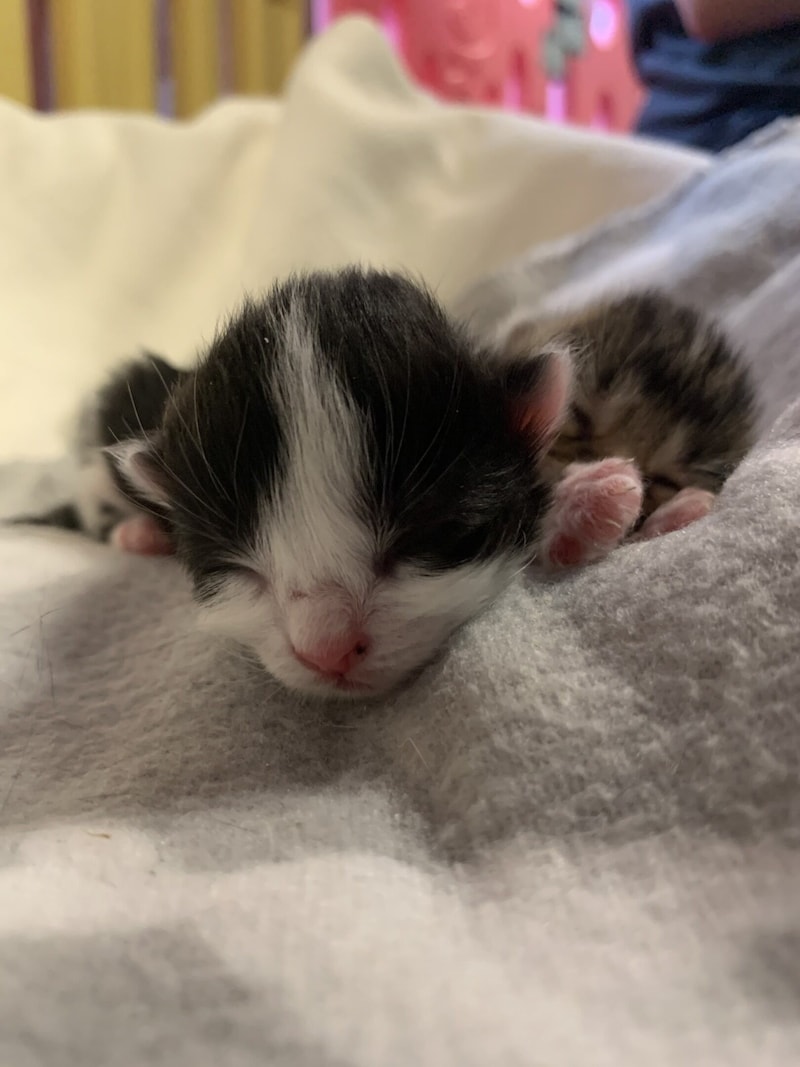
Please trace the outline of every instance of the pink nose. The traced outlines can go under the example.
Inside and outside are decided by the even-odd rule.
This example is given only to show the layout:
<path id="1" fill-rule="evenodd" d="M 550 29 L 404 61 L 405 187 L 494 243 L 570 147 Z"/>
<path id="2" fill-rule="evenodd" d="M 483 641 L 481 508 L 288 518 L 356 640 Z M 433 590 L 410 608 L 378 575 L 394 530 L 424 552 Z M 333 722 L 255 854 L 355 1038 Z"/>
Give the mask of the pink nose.
<path id="1" fill-rule="evenodd" d="M 296 659 L 310 670 L 331 678 L 343 678 L 359 663 L 365 658 L 369 647 L 368 638 L 361 632 L 351 632 L 334 638 L 321 640 L 318 644 L 302 648 L 293 647 L 292 651 Z"/>

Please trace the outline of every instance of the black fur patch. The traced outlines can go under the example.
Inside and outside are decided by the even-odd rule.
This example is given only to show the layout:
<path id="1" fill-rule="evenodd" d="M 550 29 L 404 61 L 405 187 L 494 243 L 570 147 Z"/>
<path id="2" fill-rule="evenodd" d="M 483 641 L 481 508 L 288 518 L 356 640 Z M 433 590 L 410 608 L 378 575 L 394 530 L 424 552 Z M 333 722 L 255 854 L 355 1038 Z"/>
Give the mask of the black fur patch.
<path id="1" fill-rule="evenodd" d="M 97 398 L 96 435 L 92 444 L 103 448 L 131 438 L 142 436 L 160 427 L 167 398 L 177 384 L 187 373 L 177 369 L 160 356 L 145 352 L 141 357 L 126 363 L 100 391 Z"/>
<path id="2" fill-rule="evenodd" d="M 263 300 L 249 302 L 218 336 L 195 371 L 179 383 L 166 410 L 154 458 L 169 485 L 178 550 L 202 591 L 227 564 L 231 549 L 246 544 L 256 529 L 261 510 L 276 495 L 287 458 L 272 373 L 276 355 L 286 344 L 285 326 L 298 307 L 318 352 L 363 416 L 368 452 L 360 519 L 384 536 L 376 568 L 386 570 L 403 560 L 440 570 L 532 545 L 549 495 L 536 475 L 531 445 L 513 433 L 509 416 L 510 385 L 428 294 L 403 276 L 353 269 L 334 273 L 305 275 L 276 286 Z"/>

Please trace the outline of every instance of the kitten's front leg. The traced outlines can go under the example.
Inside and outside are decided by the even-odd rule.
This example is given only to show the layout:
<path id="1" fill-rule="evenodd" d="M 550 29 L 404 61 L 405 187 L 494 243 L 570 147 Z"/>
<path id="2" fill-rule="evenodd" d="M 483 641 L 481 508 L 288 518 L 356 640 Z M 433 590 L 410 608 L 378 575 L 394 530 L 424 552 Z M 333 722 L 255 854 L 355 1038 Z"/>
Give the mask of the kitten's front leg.
<path id="1" fill-rule="evenodd" d="M 554 490 L 554 498 L 545 520 L 539 555 L 540 560 L 548 567 L 573 566 L 593 562 L 603 558 L 624 540 L 640 516 L 643 502 L 644 490 L 641 474 L 633 461 L 617 458 L 609 458 L 590 463 L 575 463 L 568 466 Z"/>

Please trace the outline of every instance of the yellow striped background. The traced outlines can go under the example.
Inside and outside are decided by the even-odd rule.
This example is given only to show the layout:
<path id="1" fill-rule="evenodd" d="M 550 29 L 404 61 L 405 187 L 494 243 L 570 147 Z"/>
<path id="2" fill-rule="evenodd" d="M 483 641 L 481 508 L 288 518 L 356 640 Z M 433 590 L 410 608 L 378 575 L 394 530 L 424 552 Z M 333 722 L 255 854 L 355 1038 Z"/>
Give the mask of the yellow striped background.
<path id="1" fill-rule="evenodd" d="M 153 110 L 158 106 L 159 80 L 165 73 L 172 88 L 175 114 L 184 117 L 194 114 L 226 89 L 239 93 L 272 94 L 279 92 L 306 35 L 306 3 L 301 0 L 44 0 L 45 23 L 49 26 L 51 67 L 46 74 L 55 108 L 101 108 Z M 31 105 L 35 102 L 34 50 L 28 0 L 0 0 L 0 95 Z M 165 72 L 159 69 L 159 30 L 167 30 L 169 69 Z"/>

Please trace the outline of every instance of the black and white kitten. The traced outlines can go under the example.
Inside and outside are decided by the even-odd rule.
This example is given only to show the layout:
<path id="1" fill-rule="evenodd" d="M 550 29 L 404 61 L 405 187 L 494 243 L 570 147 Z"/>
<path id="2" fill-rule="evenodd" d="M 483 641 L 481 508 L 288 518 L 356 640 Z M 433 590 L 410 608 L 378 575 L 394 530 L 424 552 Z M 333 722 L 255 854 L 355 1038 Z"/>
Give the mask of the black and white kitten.
<path id="1" fill-rule="evenodd" d="M 93 415 L 84 417 L 84 489 L 76 504 L 80 527 L 136 552 L 163 551 L 170 541 L 193 581 L 203 625 L 250 645 L 269 672 L 289 687 L 306 693 L 366 696 L 390 689 L 430 660 L 454 630 L 491 602 L 532 557 L 550 493 L 536 467 L 566 411 L 570 370 L 567 352 L 545 347 L 512 361 L 499 361 L 450 320 L 431 296 L 406 278 L 384 272 L 353 270 L 291 278 L 244 308 L 223 328 L 193 371 L 177 372 L 152 356 L 130 365 L 100 393 Z"/>

